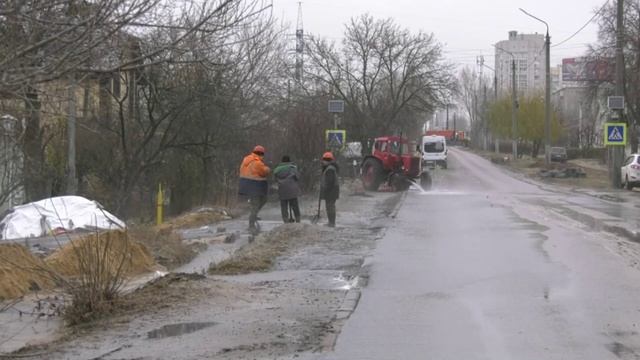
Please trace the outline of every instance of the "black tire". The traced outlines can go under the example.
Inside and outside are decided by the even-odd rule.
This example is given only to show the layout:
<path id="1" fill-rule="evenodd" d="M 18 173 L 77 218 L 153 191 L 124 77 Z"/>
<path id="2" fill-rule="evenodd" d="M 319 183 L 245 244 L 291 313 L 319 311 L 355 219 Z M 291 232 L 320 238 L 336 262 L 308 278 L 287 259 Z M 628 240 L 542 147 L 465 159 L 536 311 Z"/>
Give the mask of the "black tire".
<path id="1" fill-rule="evenodd" d="M 633 188 L 634 186 L 629 182 L 628 175 L 625 178 L 625 188 L 628 190 L 633 190 Z"/>
<path id="2" fill-rule="evenodd" d="M 396 173 L 392 175 L 390 180 L 390 184 L 394 191 L 398 192 L 403 191 L 405 191 L 409 189 L 410 185 L 409 181 L 403 176 L 399 174 Z"/>
<path id="3" fill-rule="evenodd" d="M 443 160 L 442 167 L 443 169 L 447 169 L 448 167 L 446 159 L 444 162 Z"/>
<path id="4" fill-rule="evenodd" d="M 377 191 L 379 187 L 383 180 L 382 171 L 382 167 L 380 163 L 377 159 L 372 158 L 368 158 L 363 161 L 362 167 L 362 177 L 361 177 L 364 188 L 368 191 Z"/>
<path id="5" fill-rule="evenodd" d="M 432 180 L 431 175 L 427 172 L 426 172 L 422 174 L 420 178 L 420 184 L 424 191 L 425 190 L 426 191 L 431 190 L 432 184 Z"/>

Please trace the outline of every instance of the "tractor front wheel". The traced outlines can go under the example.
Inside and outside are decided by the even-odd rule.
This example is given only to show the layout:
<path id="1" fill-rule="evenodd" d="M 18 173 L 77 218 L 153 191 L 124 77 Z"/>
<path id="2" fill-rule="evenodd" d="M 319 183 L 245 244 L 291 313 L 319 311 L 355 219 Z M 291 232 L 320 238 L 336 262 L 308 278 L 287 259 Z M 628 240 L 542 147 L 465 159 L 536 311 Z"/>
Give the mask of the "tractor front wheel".
<path id="1" fill-rule="evenodd" d="M 423 190 L 427 191 L 431 189 L 432 185 L 432 180 L 431 176 L 428 172 L 424 172 L 420 177 L 420 184 L 423 189 Z"/>
<path id="2" fill-rule="evenodd" d="M 391 176 L 390 180 L 390 184 L 394 191 L 398 192 L 401 191 L 405 191 L 409 189 L 410 185 L 409 181 L 403 176 L 397 173 L 396 173 Z"/>

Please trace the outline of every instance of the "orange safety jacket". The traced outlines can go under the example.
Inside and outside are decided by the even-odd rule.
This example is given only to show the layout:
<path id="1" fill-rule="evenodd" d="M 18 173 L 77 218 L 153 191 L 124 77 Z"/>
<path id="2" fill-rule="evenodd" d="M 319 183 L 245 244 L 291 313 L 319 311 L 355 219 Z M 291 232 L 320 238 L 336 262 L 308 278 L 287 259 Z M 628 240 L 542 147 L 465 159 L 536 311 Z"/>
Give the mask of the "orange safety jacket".
<path id="1" fill-rule="evenodd" d="M 252 153 L 244 158 L 240 167 L 240 171 L 239 194 L 244 195 L 252 196 L 267 195 L 268 188 L 267 177 L 270 173 L 270 168 L 265 165 L 261 157 L 256 154 Z"/>

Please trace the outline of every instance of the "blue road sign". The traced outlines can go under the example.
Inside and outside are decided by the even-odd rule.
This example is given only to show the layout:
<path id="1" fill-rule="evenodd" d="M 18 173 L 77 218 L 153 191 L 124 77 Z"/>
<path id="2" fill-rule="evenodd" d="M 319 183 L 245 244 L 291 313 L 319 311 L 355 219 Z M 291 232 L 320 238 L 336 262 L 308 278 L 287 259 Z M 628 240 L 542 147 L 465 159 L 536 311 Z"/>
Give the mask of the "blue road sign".
<path id="1" fill-rule="evenodd" d="M 605 145 L 621 145 L 623 146 L 627 144 L 627 125 L 624 123 L 605 123 L 605 129 L 604 133 L 605 137 Z"/>
<path id="2" fill-rule="evenodd" d="M 341 149 L 345 146 L 346 140 L 346 130 L 326 130 L 325 134 L 325 138 L 326 144 L 328 148 L 337 149 Z"/>

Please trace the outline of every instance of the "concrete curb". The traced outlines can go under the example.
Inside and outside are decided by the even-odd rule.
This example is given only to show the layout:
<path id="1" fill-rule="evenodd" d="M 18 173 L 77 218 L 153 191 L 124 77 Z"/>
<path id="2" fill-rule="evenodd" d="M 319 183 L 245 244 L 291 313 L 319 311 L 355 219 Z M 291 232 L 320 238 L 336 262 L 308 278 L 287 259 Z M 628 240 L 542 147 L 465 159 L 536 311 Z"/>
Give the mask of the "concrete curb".
<path id="1" fill-rule="evenodd" d="M 341 320 L 349 318 L 351 314 L 355 311 L 361 296 L 361 291 L 358 289 L 352 289 L 348 291 L 343 300 L 341 307 L 338 309 L 336 317 L 337 320 Z"/>

